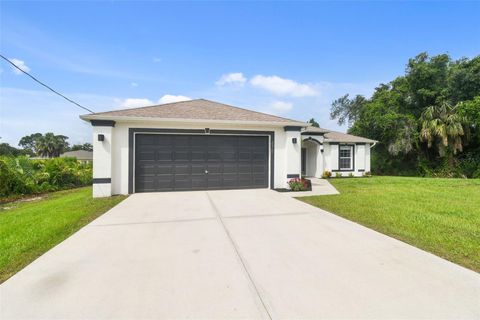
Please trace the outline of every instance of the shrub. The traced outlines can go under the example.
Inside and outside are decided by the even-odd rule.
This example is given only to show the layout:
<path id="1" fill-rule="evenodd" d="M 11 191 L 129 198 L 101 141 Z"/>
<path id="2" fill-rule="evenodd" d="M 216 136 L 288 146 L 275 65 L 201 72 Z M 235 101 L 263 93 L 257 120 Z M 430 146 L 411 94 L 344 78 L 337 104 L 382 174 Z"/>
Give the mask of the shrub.
<path id="1" fill-rule="evenodd" d="M 308 190 L 309 187 L 308 180 L 301 178 L 303 179 L 297 178 L 295 178 L 288 181 L 289 186 L 292 191 L 303 191 Z"/>
<path id="2" fill-rule="evenodd" d="M 327 179 L 331 177 L 332 173 L 329 171 L 327 170 L 323 172 L 322 177 L 322 178 Z"/>
<path id="3" fill-rule="evenodd" d="M 336 172 L 335 175 L 336 178 L 341 178 L 342 177 L 342 173 L 338 172 Z"/>
<path id="4" fill-rule="evenodd" d="M 472 178 L 476 179 L 480 179 L 480 167 L 479 169 L 475 171 L 472 175 Z"/>
<path id="5" fill-rule="evenodd" d="M 354 176 L 354 175 L 351 171 L 348 175 L 348 177 L 353 178 Z"/>
<path id="6" fill-rule="evenodd" d="M 365 177 L 371 177 L 372 175 L 370 171 L 366 172 L 364 172 L 363 175 Z"/>
<path id="7" fill-rule="evenodd" d="M 15 195 L 21 195 L 41 193 L 88 185 L 92 183 L 92 165 L 89 163 L 80 163 L 74 158 L 64 158 L 42 159 L 41 160 L 31 159 L 25 156 L 15 157 L 10 157 L 2 156 L 0 159 L 0 197 L 9 197 Z"/>

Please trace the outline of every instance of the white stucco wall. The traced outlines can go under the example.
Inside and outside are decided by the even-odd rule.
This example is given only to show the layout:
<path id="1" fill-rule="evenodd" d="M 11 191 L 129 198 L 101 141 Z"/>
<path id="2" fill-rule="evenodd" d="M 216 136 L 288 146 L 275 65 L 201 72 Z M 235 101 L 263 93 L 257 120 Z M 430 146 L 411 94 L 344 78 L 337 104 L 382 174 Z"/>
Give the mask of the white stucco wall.
<path id="1" fill-rule="evenodd" d="M 274 183 L 273 188 L 287 188 L 288 175 L 301 175 L 301 157 L 302 137 L 300 131 L 285 131 L 284 126 L 261 126 L 257 125 L 205 123 L 165 122 L 167 123 L 143 121 L 139 122 L 117 122 L 114 127 L 98 126 L 93 126 L 93 177 L 100 179 L 111 178 L 111 183 L 93 183 L 94 196 L 109 196 L 113 194 L 128 194 L 129 180 L 129 128 L 178 129 L 207 129 L 216 130 L 274 131 Z M 338 144 L 323 143 L 324 153 L 320 152 L 320 145 L 311 141 L 306 144 L 307 148 L 307 176 L 321 177 L 325 170 L 332 171 L 333 176 L 338 168 Z M 356 176 L 362 176 L 364 172 L 370 171 L 370 145 L 355 145 L 355 170 L 351 172 Z M 98 134 L 103 134 L 106 139 L 102 142 L 98 141 Z M 342 175 L 348 175 L 351 171 L 342 171 Z M 309 163 L 315 163 L 315 166 L 309 168 Z M 297 139 L 297 143 L 293 143 L 293 139 Z"/>
<path id="2" fill-rule="evenodd" d="M 282 188 L 286 187 L 287 175 L 295 175 L 299 177 L 301 176 L 301 136 L 300 131 L 286 131 L 283 136 L 282 143 L 285 147 L 284 155 L 283 157 L 285 160 L 285 167 L 286 173 L 283 178 L 284 182 L 277 187 Z M 293 139 L 296 139 L 296 143 L 293 143 Z"/>
<path id="3" fill-rule="evenodd" d="M 317 161 L 316 167 L 312 168 L 312 166 L 308 164 L 313 161 L 314 149 L 311 142 L 304 143 L 307 148 L 307 176 L 321 177 L 324 171 L 331 171 L 333 178 L 337 172 L 343 176 L 347 176 L 351 173 L 357 177 L 361 177 L 366 172 L 370 172 L 370 144 L 354 144 L 355 162 L 354 170 L 350 171 L 338 171 L 338 158 L 339 144 L 330 144 L 327 142 L 323 142 L 323 154 L 318 152 L 316 161 Z M 320 151 L 320 148 L 316 149 Z"/>
<path id="4" fill-rule="evenodd" d="M 93 129 L 92 143 L 93 147 L 93 177 L 94 181 L 93 188 L 93 197 L 104 197 L 111 196 L 112 192 L 112 184 L 104 182 L 99 183 L 95 183 L 96 179 L 112 179 L 112 153 L 113 147 L 112 134 L 113 128 L 110 126 L 94 126 Z M 98 137 L 100 134 L 104 134 L 104 141 L 98 141 Z"/>
<path id="5" fill-rule="evenodd" d="M 363 176 L 365 172 L 370 172 L 370 152 L 371 144 L 353 144 L 354 146 L 355 161 L 354 170 L 350 171 L 337 171 L 339 166 L 338 161 L 339 144 L 334 144 L 324 143 L 324 155 L 325 163 L 324 170 L 332 171 L 332 176 L 336 176 L 337 172 L 343 176 L 348 176 L 351 172 L 355 176 Z"/>
<path id="6" fill-rule="evenodd" d="M 274 140 L 274 188 L 287 188 L 287 174 L 300 174 L 300 164 L 301 155 L 300 132 L 296 131 L 291 131 L 285 132 L 284 127 L 233 125 L 225 125 L 202 123 L 178 123 L 170 122 L 166 123 L 150 122 L 117 122 L 112 131 L 112 138 L 113 142 L 111 151 L 112 157 L 111 169 L 112 185 L 112 194 L 128 194 L 129 164 L 129 128 L 182 129 L 202 129 L 207 128 L 221 130 L 272 131 L 275 133 Z M 291 141 L 295 136 L 297 140 L 296 146 Z M 94 167 L 97 165 L 94 160 Z"/>

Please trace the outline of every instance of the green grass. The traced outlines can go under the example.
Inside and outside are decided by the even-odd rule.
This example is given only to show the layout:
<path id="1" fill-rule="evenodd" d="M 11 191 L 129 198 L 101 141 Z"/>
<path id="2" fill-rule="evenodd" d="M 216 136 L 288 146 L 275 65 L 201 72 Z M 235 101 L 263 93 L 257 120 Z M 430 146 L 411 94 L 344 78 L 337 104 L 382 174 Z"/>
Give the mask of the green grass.
<path id="1" fill-rule="evenodd" d="M 48 250 L 56 245 L 124 199 L 124 196 L 117 196 L 109 198 L 92 199 L 92 187 L 86 187 L 43 195 L 44 199 L 24 202 L 16 202 L 0 205 L 0 284 Z"/>
<path id="2" fill-rule="evenodd" d="M 405 242 L 476 271 L 480 273 L 480 180 L 420 178 L 398 177 L 374 177 L 372 178 L 353 178 L 331 179 L 330 181 L 339 191 L 341 195 L 317 196 L 300 198 L 301 200 Z"/>

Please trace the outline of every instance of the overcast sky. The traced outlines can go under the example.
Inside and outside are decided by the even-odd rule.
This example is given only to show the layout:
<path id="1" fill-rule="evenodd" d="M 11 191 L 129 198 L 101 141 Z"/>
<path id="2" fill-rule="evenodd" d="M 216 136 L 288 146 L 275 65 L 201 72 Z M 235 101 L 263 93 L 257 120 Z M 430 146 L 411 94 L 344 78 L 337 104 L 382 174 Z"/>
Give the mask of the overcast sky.
<path id="1" fill-rule="evenodd" d="M 300 120 L 317 119 L 323 128 L 346 130 L 328 118 L 331 101 L 346 93 L 370 95 L 379 83 L 386 82 L 403 73 L 408 59 L 423 51 L 433 54 L 448 52 L 455 58 L 470 57 L 480 54 L 480 2 L 403 2 L 321 2 L 285 3 L 259 2 L 232 3 L 96 2 L 0 2 L 0 51 L 18 65 L 78 102 L 96 111 L 133 107 L 192 98 L 205 98 Z M 72 144 L 91 140 L 91 127 L 78 118 L 83 111 L 50 93 L 2 61 L 0 65 L 0 141 L 17 145 L 19 138 L 30 133 L 50 131 L 69 136 Z"/>

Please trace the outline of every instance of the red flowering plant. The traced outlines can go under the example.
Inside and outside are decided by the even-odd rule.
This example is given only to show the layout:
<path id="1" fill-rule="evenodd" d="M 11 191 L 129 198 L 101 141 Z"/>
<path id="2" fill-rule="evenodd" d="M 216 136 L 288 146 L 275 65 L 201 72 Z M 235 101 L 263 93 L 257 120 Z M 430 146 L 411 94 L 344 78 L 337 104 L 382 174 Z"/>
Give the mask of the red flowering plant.
<path id="1" fill-rule="evenodd" d="M 288 181 L 289 186 L 292 191 L 305 191 L 310 189 L 310 184 L 309 180 L 301 178 L 293 178 Z"/>

